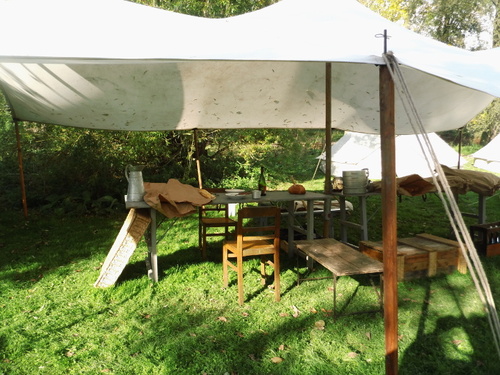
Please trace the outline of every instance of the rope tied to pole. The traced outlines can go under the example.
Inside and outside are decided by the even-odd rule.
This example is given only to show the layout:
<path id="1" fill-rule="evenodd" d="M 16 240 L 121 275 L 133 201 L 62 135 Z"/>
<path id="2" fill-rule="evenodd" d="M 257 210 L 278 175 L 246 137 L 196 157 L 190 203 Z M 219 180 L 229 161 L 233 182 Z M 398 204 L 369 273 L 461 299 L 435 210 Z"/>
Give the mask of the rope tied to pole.
<path id="1" fill-rule="evenodd" d="M 500 358 L 500 323 L 488 280 L 480 259 L 469 232 L 468 228 L 465 223 L 443 170 L 439 162 L 415 105 L 409 89 L 407 85 L 402 71 L 394 55 L 390 52 L 383 55 L 384 60 L 395 83 L 395 87 L 399 94 L 404 108 L 415 134 L 421 135 L 421 137 L 417 137 L 420 146 L 424 155 L 435 185 L 437 188 L 437 193 L 443 204 L 444 208 L 452 227 L 456 238 L 460 246 L 460 250 L 465 260 L 479 296 L 485 308 L 495 344 L 497 352 Z M 432 160 L 432 165 L 429 159 L 428 154 Z"/>

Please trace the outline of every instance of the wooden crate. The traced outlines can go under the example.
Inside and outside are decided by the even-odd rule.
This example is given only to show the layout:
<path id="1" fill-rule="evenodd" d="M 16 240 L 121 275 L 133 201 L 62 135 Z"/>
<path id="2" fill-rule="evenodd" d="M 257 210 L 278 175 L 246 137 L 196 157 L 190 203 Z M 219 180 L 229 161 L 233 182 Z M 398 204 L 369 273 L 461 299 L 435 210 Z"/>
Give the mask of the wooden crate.
<path id="1" fill-rule="evenodd" d="M 500 222 L 493 222 L 495 223 L 490 223 L 474 225 L 470 225 L 470 234 L 472 239 L 479 254 L 489 257 L 493 256 L 500 255 Z"/>
<path id="2" fill-rule="evenodd" d="M 420 234 L 414 237 L 398 239 L 397 260 L 397 268 L 398 281 L 409 280 L 418 278 L 429 277 L 439 274 L 448 274 L 458 270 L 460 273 L 466 273 L 466 264 L 461 254 L 458 242 L 435 236 L 428 234 Z M 373 258 L 383 262 L 383 250 L 382 241 L 360 241 L 360 251 Z"/>

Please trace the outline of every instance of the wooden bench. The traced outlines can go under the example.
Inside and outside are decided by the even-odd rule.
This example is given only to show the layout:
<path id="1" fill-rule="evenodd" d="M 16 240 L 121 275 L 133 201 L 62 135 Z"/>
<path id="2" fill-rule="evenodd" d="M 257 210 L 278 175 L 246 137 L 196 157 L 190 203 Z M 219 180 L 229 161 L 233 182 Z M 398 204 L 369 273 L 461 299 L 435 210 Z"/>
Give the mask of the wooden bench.
<path id="1" fill-rule="evenodd" d="M 304 240 L 295 241 L 298 255 L 300 253 L 320 264 L 333 273 L 333 317 L 336 318 L 336 289 L 337 277 L 343 276 L 360 275 L 378 275 L 380 280 L 380 292 L 374 287 L 378 296 L 380 305 L 380 309 L 367 311 L 355 312 L 360 313 L 379 312 L 383 311 L 382 285 L 383 265 L 380 261 L 373 259 L 343 243 L 331 238 L 323 238 L 325 239 Z M 312 280 L 309 278 L 301 278 L 298 271 L 299 279 L 299 284 L 301 280 Z"/>

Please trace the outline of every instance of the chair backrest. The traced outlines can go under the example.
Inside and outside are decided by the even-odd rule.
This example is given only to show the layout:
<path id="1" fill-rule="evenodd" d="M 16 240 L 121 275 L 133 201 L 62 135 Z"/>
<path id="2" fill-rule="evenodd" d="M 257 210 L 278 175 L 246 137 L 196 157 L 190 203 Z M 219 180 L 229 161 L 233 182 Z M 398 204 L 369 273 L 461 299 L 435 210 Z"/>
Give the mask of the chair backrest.
<path id="1" fill-rule="evenodd" d="M 223 217 L 228 218 L 229 216 L 229 210 L 227 204 L 222 204 L 216 205 L 208 204 L 210 205 L 200 206 L 199 209 L 199 216 L 200 220 L 205 217 L 216 216 L 222 217 L 221 214 L 223 214 Z M 220 193 L 226 190 L 222 188 L 206 188 L 206 190 L 211 193 Z"/>
<path id="2" fill-rule="evenodd" d="M 224 217 L 228 218 L 229 216 L 228 205 L 224 204 L 219 204 L 221 205 L 211 205 L 201 206 L 199 210 L 200 214 L 200 219 L 205 218 L 203 217 L 217 216 Z"/>
<path id="3" fill-rule="evenodd" d="M 272 241 L 276 249 L 279 249 L 280 231 L 280 225 L 281 211 L 279 207 L 262 207 L 244 207 L 238 211 L 238 221 L 236 230 L 238 246 L 241 246 L 243 242 L 251 241 L 266 240 Z"/>

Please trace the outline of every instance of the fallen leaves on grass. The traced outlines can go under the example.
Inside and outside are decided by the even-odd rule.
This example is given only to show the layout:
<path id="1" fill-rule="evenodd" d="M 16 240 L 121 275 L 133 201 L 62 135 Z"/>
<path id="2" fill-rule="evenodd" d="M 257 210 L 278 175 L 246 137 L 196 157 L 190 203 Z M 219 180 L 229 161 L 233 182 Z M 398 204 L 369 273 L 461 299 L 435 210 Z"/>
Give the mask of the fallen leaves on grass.
<path id="1" fill-rule="evenodd" d="M 325 328 L 325 322 L 324 320 L 320 320 L 315 322 L 315 328 L 319 330 L 324 330 Z"/>
<path id="2" fill-rule="evenodd" d="M 283 362 L 284 360 L 283 358 L 279 357 L 272 357 L 271 360 L 271 362 L 276 364 L 279 363 Z"/>
<path id="3" fill-rule="evenodd" d="M 352 358 L 356 358 L 359 354 L 355 352 L 349 352 L 347 355 L 348 357 L 354 359 Z"/>
<path id="4" fill-rule="evenodd" d="M 222 322 L 226 322 L 228 321 L 226 317 L 222 316 L 219 316 L 217 319 L 217 320 Z"/>

